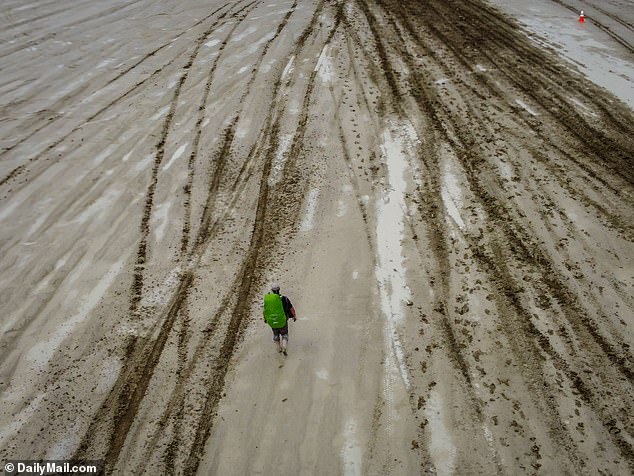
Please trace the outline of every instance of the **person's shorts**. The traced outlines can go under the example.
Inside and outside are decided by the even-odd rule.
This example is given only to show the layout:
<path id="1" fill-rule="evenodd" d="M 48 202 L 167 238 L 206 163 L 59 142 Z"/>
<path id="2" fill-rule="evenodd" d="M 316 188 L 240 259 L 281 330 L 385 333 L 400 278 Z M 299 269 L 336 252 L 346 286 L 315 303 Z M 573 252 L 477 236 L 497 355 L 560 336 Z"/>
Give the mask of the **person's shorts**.
<path id="1" fill-rule="evenodd" d="M 273 341 L 277 342 L 278 341 L 280 340 L 280 336 L 281 336 L 287 340 L 288 340 L 288 322 L 284 327 L 280 328 L 272 328 L 273 334 Z"/>

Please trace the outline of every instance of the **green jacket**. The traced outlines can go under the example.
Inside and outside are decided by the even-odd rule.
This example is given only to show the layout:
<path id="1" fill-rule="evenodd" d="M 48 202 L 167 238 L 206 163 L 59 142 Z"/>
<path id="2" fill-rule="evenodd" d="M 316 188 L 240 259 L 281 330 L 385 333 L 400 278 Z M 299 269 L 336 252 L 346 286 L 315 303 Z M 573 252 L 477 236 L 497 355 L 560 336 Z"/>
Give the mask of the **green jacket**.
<path id="1" fill-rule="evenodd" d="M 264 319 L 273 329 L 283 328 L 286 324 L 287 321 L 283 306 L 282 300 L 280 295 L 272 292 L 265 295 L 264 300 Z"/>

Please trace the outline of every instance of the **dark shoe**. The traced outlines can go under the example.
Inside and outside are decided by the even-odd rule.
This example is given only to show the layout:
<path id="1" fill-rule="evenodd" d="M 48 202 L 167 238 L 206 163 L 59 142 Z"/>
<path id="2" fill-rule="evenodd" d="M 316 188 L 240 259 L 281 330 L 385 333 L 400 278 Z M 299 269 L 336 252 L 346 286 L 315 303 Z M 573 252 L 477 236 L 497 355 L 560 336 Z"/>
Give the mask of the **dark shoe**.
<path id="1" fill-rule="evenodd" d="M 287 350 L 285 349 L 283 349 L 282 352 L 286 357 L 287 355 Z"/>

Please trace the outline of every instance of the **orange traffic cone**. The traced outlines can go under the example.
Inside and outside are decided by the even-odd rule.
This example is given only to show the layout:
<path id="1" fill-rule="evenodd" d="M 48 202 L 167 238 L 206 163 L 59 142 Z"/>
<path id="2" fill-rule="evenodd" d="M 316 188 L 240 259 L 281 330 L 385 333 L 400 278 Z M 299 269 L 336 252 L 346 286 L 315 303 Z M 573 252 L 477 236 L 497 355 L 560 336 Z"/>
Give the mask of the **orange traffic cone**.
<path id="1" fill-rule="evenodd" d="M 578 22 L 580 23 L 584 23 L 585 22 L 585 18 L 583 10 L 582 12 L 581 10 Z"/>

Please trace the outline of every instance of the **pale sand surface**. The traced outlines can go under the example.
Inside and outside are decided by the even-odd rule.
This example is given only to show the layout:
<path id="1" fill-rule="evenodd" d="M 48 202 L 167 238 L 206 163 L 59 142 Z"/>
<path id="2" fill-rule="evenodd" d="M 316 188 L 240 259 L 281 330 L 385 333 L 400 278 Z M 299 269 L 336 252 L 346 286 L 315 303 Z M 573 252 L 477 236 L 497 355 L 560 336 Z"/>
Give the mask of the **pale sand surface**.
<path id="1" fill-rule="evenodd" d="M 104 458 L 109 474 L 379 474 L 630 474 L 634 469 L 633 365 L 634 285 L 634 121 L 633 2 L 476 0 L 415 2 L 357 0 L 323 1 L 44 1 L 10 0 L 0 5 L 0 458 Z M 274 280 L 294 303 L 300 319 L 290 325 L 289 356 L 277 354 L 261 315 L 261 297 Z M 577 8 L 587 10 L 588 23 L 578 25 Z"/>

